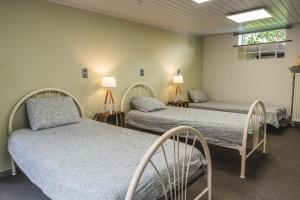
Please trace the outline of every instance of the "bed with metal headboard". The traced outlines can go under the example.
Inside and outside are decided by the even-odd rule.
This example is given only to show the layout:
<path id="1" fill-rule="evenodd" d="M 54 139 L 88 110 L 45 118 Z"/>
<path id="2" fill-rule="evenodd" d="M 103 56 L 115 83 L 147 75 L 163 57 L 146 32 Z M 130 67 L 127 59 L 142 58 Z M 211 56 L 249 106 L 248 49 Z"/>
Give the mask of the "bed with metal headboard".
<path id="1" fill-rule="evenodd" d="M 12 133 L 14 129 L 15 121 L 19 121 L 18 122 L 20 125 L 16 125 L 17 128 L 23 127 L 29 127 L 26 113 L 25 104 L 28 99 L 33 98 L 53 98 L 57 97 L 68 96 L 72 98 L 76 105 L 79 113 L 81 117 L 84 117 L 82 108 L 78 101 L 74 96 L 67 92 L 61 89 L 55 88 L 42 88 L 44 89 L 39 89 L 34 91 L 30 93 L 25 96 L 20 100 L 18 102 L 14 107 L 10 115 L 8 125 L 8 134 Z M 11 159 L 12 169 L 12 174 L 16 176 L 16 168 L 13 159 Z"/>
<path id="2" fill-rule="evenodd" d="M 211 166 L 209 150 L 202 136 L 198 131 L 188 127 L 177 128 L 168 132 L 162 137 L 106 124 L 83 118 L 83 113 L 79 102 L 69 93 L 61 89 L 47 88 L 34 91 L 22 98 L 12 110 L 8 124 L 8 150 L 12 159 L 12 167 L 13 175 L 16 175 L 16 164 L 32 182 L 38 186 L 46 195 L 52 199 L 126 199 L 157 199 L 165 197 L 174 199 L 174 195 L 180 195 L 186 200 L 186 184 L 195 178 L 206 176 L 206 186 L 199 196 L 207 195 L 210 200 L 211 192 Z M 82 117 L 80 122 L 34 131 L 28 127 L 16 128 L 16 117 L 22 110 L 26 101 L 32 98 L 49 99 L 64 96 L 71 97 L 77 107 L 79 115 Z M 187 134 L 194 135 L 203 145 L 204 155 L 194 146 L 178 142 L 179 134 Z M 143 171 L 136 171 L 139 164 Z M 185 152 L 188 156 L 184 156 L 179 150 Z M 130 192 L 126 191 L 130 187 Z M 165 187 L 162 183 L 166 183 Z"/>
<path id="3" fill-rule="evenodd" d="M 174 107 L 170 106 L 166 109 L 152 112 L 144 112 L 136 110 L 132 110 L 130 106 L 130 100 L 134 97 L 141 97 L 143 93 L 147 96 L 151 96 L 154 92 L 151 87 L 146 84 L 139 83 L 130 86 L 124 95 L 121 107 L 127 114 L 127 123 L 129 127 L 133 127 L 139 130 L 143 130 L 162 134 L 166 131 L 177 126 L 191 126 L 203 133 L 208 143 L 228 148 L 234 149 L 239 151 L 241 156 L 241 168 L 240 177 L 245 179 L 245 173 L 246 159 L 256 150 L 260 147 L 263 147 L 262 152 L 266 153 L 266 114 L 264 104 L 260 101 L 253 102 L 248 114 L 233 113 L 216 111 L 187 108 Z M 252 140 L 251 152 L 247 152 L 247 147 L 251 143 L 250 140 Z M 139 91 L 137 96 L 135 91 Z"/>

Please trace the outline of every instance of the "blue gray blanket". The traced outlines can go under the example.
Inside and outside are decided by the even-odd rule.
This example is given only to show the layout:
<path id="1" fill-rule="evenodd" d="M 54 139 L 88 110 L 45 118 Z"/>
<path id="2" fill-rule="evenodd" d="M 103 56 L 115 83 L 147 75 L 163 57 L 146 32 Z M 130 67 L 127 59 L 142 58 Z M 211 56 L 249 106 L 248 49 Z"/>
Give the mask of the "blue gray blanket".
<path id="1" fill-rule="evenodd" d="M 69 125 L 33 132 L 29 129 L 17 130 L 10 135 L 8 145 L 8 149 L 14 159 L 20 168 L 34 184 L 41 188 L 44 193 L 52 199 L 59 200 L 88 200 L 111 199 L 124 199 L 129 185 L 137 166 L 145 153 L 158 136 L 118 127 L 85 119 L 77 124 Z M 137 199 L 156 199 L 163 196 L 162 189 L 157 175 L 150 165 L 147 169 L 139 185 L 137 195 Z M 190 176 L 201 171 L 205 165 L 205 161 L 200 151 L 194 150 L 190 171 Z M 165 180 L 167 177 L 167 168 L 160 154 L 156 154 L 153 161 L 157 166 Z M 168 157 L 172 157 L 171 148 L 172 141 L 168 141 L 165 147 Z M 174 163 L 170 160 L 170 169 Z"/>
<path id="2" fill-rule="evenodd" d="M 228 102 L 208 101 L 209 102 L 199 103 L 191 103 L 190 102 L 189 107 L 193 108 L 211 110 L 221 111 L 228 112 L 242 113 L 247 114 L 249 111 L 251 104 L 230 103 Z M 279 129 L 281 121 L 286 121 L 287 119 L 287 112 L 285 108 L 283 107 L 270 106 L 266 106 L 266 114 L 267 124 L 269 124 Z"/>
<path id="3" fill-rule="evenodd" d="M 131 126 L 147 130 L 163 133 L 168 130 L 177 126 L 190 126 L 195 128 L 201 132 L 204 136 L 208 143 L 225 146 L 237 146 L 241 145 L 242 141 L 244 127 L 246 122 L 246 114 L 235 113 L 207 110 L 187 108 L 175 107 L 169 106 L 167 109 L 158 111 L 150 112 L 143 112 L 135 110 L 130 111 L 127 116 L 127 123 Z"/>

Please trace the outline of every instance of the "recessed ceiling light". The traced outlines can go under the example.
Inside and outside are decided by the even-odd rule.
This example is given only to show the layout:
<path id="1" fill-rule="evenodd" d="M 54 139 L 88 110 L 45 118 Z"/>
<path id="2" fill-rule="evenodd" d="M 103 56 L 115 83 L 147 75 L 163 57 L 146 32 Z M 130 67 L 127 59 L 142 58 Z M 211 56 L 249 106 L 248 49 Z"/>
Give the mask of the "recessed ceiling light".
<path id="1" fill-rule="evenodd" d="M 236 22 L 240 23 L 250 21 L 261 19 L 272 17 L 272 16 L 266 9 L 262 8 L 263 9 L 260 9 L 244 12 L 231 15 L 230 15 L 226 17 Z"/>
<path id="2" fill-rule="evenodd" d="M 199 4 L 209 1 L 211 0 L 192 0 L 195 2 Z"/>

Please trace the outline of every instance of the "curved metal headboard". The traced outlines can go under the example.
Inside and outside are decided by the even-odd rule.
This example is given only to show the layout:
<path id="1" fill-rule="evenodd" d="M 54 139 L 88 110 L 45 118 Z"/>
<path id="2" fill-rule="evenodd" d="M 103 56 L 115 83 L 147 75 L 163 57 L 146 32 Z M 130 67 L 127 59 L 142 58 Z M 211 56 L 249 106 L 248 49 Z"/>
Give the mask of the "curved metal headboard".
<path id="1" fill-rule="evenodd" d="M 69 93 L 61 89 L 53 88 L 45 88 L 37 90 L 36 90 L 30 93 L 21 99 L 14 107 L 10 115 L 8 125 L 8 131 L 9 135 L 12 131 L 13 129 L 13 123 L 17 112 L 20 108 L 28 99 L 33 97 L 38 98 L 50 98 L 62 96 L 68 96 L 72 98 L 77 106 L 80 116 L 83 117 L 83 112 L 81 106 L 76 98 Z"/>
<path id="2" fill-rule="evenodd" d="M 145 83 L 136 83 L 132 85 L 125 91 L 125 92 L 122 98 L 121 105 L 121 111 L 128 113 L 125 111 L 129 111 L 130 107 L 130 102 L 133 97 L 140 97 L 147 96 L 156 98 L 155 92 L 154 91 L 152 87 Z"/>
<path id="3" fill-rule="evenodd" d="M 241 178 L 245 178 L 246 159 L 260 146 L 263 145 L 263 151 L 261 152 L 265 153 L 266 151 L 266 112 L 265 107 L 262 101 L 258 100 L 257 100 L 252 103 L 252 104 L 249 110 L 246 121 L 243 133 L 242 144 L 242 145 L 239 150 L 240 151 L 241 159 L 241 172 L 240 176 Z M 252 139 L 252 143 L 253 147 L 251 151 L 247 153 L 247 147 L 248 135 L 251 131 Z"/>
<path id="4" fill-rule="evenodd" d="M 207 184 L 205 188 L 200 188 L 199 193 L 195 199 L 200 199 L 207 193 L 207 200 L 211 200 L 211 183 L 212 171 L 210 151 L 203 135 L 197 130 L 191 127 L 185 126 L 182 126 L 171 129 L 162 135 L 153 143 L 139 163 L 129 186 L 125 200 L 131 200 L 136 199 L 136 191 L 141 178 L 145 171 L 148 165 L 151 165 L 159 178 L 165 198 L 161 199 L 176 199 L 176 198 L 184 200 L 188 199 L 187 196 L 187 192 L 190 166 L 192 153 L 194 152 L 196 142 L 201 144 L 207 164 L 206 169 L 206 180 Z M 154 160 L 154 156 L 158 156 L 161 158 L 161 162 L 164 163 L 167 170 L 167 177 L 162 177 Z M 169 148 L 171 156 L 167 156 L 167 151 L 165 151 L 166 142 L 170 142 Z M 180 137 L 185 138 L 182 142 L 178 142 Z M 191 144 L 188 144 L 189 138 L 193 138 Z M 179 148 L 180 143 L 185 146 L 183 148 Z M 167 197 L 169 192 L 171 198 Z M 187 146 L 192 148 L 188 150 Z M 183 158 L 179 159 L 181 155 Z M 169 141 L 173 140 L 173 142 Z"/>

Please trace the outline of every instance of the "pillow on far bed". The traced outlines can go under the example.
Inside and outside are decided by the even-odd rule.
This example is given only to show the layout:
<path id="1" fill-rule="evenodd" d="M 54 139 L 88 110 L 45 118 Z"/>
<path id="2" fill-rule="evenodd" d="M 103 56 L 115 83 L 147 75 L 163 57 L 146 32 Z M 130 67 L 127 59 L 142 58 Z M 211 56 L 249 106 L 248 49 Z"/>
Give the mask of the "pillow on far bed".
<path id="1" fill-rule="evenodd" d="M 71 97 L 57 97 L 53 98 L 36 99 L 32 98 L 27 100 L 26 105 L 30 126 L 33 131 L 50 128 L 64 125 L 69 124 L 78 123 L 81 119 L 76 105 Z"/>
<path id="2" fill-rule="evenodd" d="M 130 104 L 132 108 L 143 112 L 151 112 L 161 110 L 163 110 L 167 108 L 167 106 L 165 105 L 160 101 L 154 98 L 150 97 L 134 97 L 133 99 L 132 97 Z"/>
<path id="3" fill-rule="evenodd" d="M 202 103 L 208 101 L 208 98 L 206 94 L 201 90 L 197 89 L 192 89 L 194 90 L 190 90 L 189 89 L 188 94 L 193 103 Z"/>

